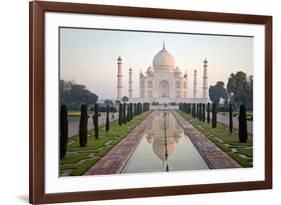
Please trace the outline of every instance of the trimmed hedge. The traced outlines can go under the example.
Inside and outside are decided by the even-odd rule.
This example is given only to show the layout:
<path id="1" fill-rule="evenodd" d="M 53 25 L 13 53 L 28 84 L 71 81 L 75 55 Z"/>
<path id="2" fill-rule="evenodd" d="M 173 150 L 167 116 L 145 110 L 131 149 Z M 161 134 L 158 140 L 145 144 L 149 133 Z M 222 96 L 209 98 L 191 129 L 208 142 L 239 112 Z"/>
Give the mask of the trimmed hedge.
<path id="1" fill-rule="evenodd" d="M 98 114 L 99 105 L 97 104 L 95 104 L 94 111 L 95 109 L 94 120 L 94 124 L 95 134 L 95 138 L 98 139 L 99 137 L 99 122 L 98 124 L 99 112 Z"/>
<path id="2" fill-rule="evenodd" d="M 229 130 L 231 134 L 233 131 L 233 117 L 232 104 L 229 104 Z"/>
<path id="3" fill-rule="evenodd" d="M 108 134 L 110 124 L 109 115 L 109 105 L 107 105 L 106 119 L 106 131 Z"/>
<path id="4" fill-rule="evenodd" d="M 80 147 L 84 147 L 87 146 L 87 141 L 88 127 L 87 129 L 88 121 L 88 115 L 87 110 L 88 112 L 87 108 L 88 109 L 86 104 L 82 104 L 81 107 L 81 112 L 79 126 L 79 139 Z"/>
<path id="5" fill-rule="evenodd" d="M 67 151 L 68 135 L 68 125 L 67 106 L 65 105 L 61 105 L 60 114 L 60 159 L 63 159 Z"/>
<path id="6" fill-rule="evenodd" d="M 247 126 L 246 112 L 246 108 L 244 104 L 240 105 L 239 114 L 239 142 L 247 142 L 248 137 Z"/>

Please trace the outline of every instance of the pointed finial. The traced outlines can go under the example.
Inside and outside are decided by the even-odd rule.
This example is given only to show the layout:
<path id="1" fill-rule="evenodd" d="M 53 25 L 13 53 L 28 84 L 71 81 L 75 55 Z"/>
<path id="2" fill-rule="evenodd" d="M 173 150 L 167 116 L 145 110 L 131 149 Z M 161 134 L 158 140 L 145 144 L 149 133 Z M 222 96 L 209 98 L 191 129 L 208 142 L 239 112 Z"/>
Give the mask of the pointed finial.
<path id="1" fill-rule="evenodd" d="M 206 65 L 208 62 L 206 58 L 206 56 L 204 62 Z"/>
<path id="2" fill-rule="evenodd" d="M 163 41 L 163 49 L 165 49 L 165 41 Z"/>

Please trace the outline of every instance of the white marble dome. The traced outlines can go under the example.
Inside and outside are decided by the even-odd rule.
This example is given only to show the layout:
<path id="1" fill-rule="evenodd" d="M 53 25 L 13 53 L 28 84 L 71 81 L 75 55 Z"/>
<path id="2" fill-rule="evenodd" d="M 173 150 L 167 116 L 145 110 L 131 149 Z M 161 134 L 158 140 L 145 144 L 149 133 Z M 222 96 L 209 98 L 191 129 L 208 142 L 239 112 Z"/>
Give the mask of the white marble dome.
<path id="1" fill-rule="evenodd" d="M 165 45 L 164 44 L 162 50 L 161 50 L 154 56 L 153 61 L 153 67 L 155 71 L 157 70 L 161 70 L 174 71 L 175 67 L 175 62 L 174 58 L 168 51 L 165 47 Z"/>

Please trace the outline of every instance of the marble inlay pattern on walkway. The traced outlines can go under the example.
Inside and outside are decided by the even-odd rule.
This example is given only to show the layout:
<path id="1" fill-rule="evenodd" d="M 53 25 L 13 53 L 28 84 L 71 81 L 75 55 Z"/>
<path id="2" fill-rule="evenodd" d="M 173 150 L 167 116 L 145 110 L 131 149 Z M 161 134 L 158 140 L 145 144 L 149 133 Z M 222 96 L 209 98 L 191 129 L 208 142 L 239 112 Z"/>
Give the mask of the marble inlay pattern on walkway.
<path id="1" fill-rule="evenodd" d="M 85 175 L 94 175 L 115 174 L 120 173 L 139 143 L 146 129 L 146 128 L 150 126 L 157 111 L 154 111 L 142 122 L 133 130 L 127 136 L 101 159 L 86 172 Z"/>
<path id="2" fill-rule="evenodd" d="M 187 135 L 195 147 L 201 155 L 210 168 L 214 169 L 231 168 L 239 168 L 241 167 L 239 163 L 238 163 L 228 155 L 219 148 L 212 142 L 195 128 L 186 120 L 175 111 L 171 111 L 177 120 L 184 130 L 185 135 Z"/>

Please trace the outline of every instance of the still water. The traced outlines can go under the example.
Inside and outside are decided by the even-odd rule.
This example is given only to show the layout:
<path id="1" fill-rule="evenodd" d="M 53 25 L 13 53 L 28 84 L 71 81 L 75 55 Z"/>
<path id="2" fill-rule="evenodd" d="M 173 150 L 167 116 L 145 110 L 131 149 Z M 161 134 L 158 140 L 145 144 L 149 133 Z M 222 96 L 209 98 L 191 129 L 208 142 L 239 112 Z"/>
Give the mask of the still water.
<path id="1" fill-rule="evenodd" d="M 207 165 L 192 143 L 186 135 L 185 137 L 183 130 L 177 122 L 172 113 L 168 111 L 159 111 L 156 115 L 150 127 L 146 131 L 138 146 L 135 151 L 132 155 L 124 168 L 122 172 L 127 173 L 159 172 L 191 170 L 209 169 Z"/>

